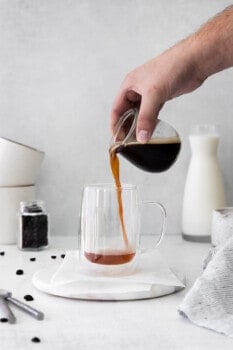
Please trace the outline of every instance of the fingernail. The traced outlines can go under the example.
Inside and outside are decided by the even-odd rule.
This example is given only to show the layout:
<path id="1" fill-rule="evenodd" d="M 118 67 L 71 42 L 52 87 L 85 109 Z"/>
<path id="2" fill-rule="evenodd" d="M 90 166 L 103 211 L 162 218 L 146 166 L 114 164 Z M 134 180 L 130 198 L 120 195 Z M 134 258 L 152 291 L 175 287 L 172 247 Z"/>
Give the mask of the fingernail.
<path id="1" fill-rule="evenodd" d="M 148 141 L 149 135 L 148 131 L 144 130 L 140 130 L 137 137 L 138 141 L 142 143 L 146 143 Z"/>

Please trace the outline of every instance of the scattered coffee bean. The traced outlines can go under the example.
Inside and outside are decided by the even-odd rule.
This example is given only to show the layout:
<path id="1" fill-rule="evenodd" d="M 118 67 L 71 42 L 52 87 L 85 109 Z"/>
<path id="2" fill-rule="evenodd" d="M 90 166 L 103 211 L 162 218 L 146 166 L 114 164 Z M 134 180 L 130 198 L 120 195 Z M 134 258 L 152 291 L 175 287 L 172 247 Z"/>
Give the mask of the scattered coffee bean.
<path id="1" fill-rule="evenodd" d="M 34 257 L 29 259 L 31 260 L 29 261 L 35 261 L 37 259 Z"/>
<path id="2" fill-rule="evenodd" d="M 56 255 L 52 255 L 51 257 L 52 259 L 56 259 Z"/>
<path id="3" fill-rule="evenodd" d="M 2 250 L 0 253 L 1 256 L 4 256 L 5 254 L 4 250 L 3 252 Z"/>
<path id="4" fill-rule="evenodd" d="M 16 272 L 17 275 L 23 275 L 24 273 L 25 272 L 21 269 L 18 269 Z"/>
<path id="5" fill-rule="evenodd" d="M 61 258 L 64 259 L 65 258 L 65 254 L 61 254 Z"/>
<path id="6" fill-rule="evenodd" d="M 37 337 L 34 337 L 30 340 L 35 343 L 39 343 L 40 341 L 41 340 Z"/>
<path id="7" fill-rule="evenodd" d="M 4 323 L 8 322 L 8 319 L 6 318 L 0 318 L 0 322 Z"/>
<path id="8" fill-rule="evenodd" d="M 24 298 L 26 301 L 32 301 L 35 299 L 30 295 L 25 295 Z"/>

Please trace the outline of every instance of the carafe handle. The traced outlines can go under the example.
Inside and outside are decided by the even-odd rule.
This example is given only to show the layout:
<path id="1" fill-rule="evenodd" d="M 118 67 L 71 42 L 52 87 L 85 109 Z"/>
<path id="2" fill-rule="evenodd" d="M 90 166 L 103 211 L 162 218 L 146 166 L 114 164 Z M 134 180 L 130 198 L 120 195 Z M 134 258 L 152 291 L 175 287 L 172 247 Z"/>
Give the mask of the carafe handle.
<path id="1" fill-rule="evenodd" d="M 123 114 L 119 120 L 115 128 L 114 134 L 111 140 L 110 145 L 110 146 L 117 142 L 120 142 L 121 144 L 125 144 L 127 141 L 132 135 L 136 130 L 136 126 L 138 113 L 138 109 L 134 108 L 130 109 Z M 126 122 L 129 118 L 129 117 L 133 117 L 133 120 L 130 126 L 128 126 L 128 130 L 124 130 L 123 127 Z"/>

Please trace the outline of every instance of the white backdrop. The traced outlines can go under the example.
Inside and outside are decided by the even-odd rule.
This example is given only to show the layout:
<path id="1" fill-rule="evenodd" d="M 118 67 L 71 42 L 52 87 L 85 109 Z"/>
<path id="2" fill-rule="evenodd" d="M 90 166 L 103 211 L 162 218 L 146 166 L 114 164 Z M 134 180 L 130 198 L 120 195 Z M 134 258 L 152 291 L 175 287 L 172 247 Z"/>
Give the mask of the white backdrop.
<path id="1" fill-rule="evenodd" d="M 52 235 L 68 235 L 77 233 L 79 211 L 82 189 L 85 183 L 112 181 L 108 160 L 108 149 L 110 136 L 109 125 L 109 117 L 113 99 L 124 76 L 129 70 L 158 54 L 195 30 L 210 17 L 233 2 L 224 0 L 172 0 L 111 0 L 0 0 L 0 136 L 7 137 L 45 151 L 46 155 L 37 184 L 38 197 L 45 200 L 51 215 Z M 229 205 L 233 203 L 233 161 L 232 152 L 233 146 L 232 127 L 233 101 L 232 96 L 233 74 L 231 69 L 210 78 L 198 91 L 169 102 L 162 111 L 160 117 L 174 125 L 181 135 L 183 144 L 181 154 L 175 166 L 166 173 L 157 175 L 144 173 L 122 160 L 122 182 L 138 183 L 143 199 L 158 200 L 164 204 L 168 213 L 167 233 L 180 233 L 182 198 L 186 173 L 190 155 L 188 140 L 188 132 L 192 123 L 221 123 L 221 143 L 219 149 L 219 157 L 224 179 Z"/>

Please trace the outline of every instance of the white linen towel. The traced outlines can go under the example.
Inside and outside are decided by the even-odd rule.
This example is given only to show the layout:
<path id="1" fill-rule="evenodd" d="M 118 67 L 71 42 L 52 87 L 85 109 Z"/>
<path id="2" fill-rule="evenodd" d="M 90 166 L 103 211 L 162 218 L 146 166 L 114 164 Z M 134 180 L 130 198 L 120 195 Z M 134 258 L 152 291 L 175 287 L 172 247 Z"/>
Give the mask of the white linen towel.
<path id="1" fill-rule="evenodd" d="M 225 244 L 217 248 L 214 248 L 208 255 L 204 262 L 204 272 L 196 281 L 190 291 L 188 292 L 178 310 L 181 315 L 187 318 L 195 324 L 224 334 L 233 337 L 233 237 L 232 237 L 224 243 Z"/>

